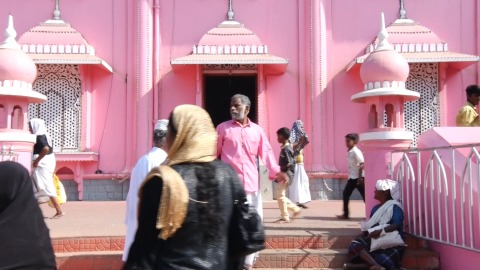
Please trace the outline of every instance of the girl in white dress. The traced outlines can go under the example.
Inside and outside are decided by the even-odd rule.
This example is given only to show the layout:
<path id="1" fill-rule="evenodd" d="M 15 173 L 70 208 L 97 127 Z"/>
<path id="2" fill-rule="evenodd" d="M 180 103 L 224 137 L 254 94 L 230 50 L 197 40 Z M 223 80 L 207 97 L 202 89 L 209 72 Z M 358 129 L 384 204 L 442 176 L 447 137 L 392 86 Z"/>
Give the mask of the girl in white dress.
<path id="1" fill-rule="evenodd" d="M 309 142 L 307 133 L 303 130 L 303 124 L 301 120 L 296 120 L 293 125 L 291 132 L 290 140 L 292 145 L 293 145 L 296 164 L 295 169 L 294 177 L 290 187 L 289 196 L 290 200 L 297 203 L 297 205 L 303 208 L 307 208 L 304 204 L 311 201 L 311 196 L 309 188 L 309 179 L 306 172 L 304 167 L 303 156 L 303 149 Z"/>

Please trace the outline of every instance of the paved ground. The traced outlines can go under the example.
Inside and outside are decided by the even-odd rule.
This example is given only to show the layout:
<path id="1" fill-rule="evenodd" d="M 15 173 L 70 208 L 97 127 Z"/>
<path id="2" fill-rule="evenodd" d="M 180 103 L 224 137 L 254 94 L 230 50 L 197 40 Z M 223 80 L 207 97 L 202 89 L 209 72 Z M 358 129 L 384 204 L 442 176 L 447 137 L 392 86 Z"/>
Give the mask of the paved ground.
<path id="1" fill-rule="evenodd" d="M 279 211 L 276 202 L 264 202 L 265 226 L 267 231 L 267 235 L 307 235 L 315 234 L 332 235 L 350 235 L 358 232 L 359 227 L 359 223 L 365 216 L 364 203 L 357 201 L 352 201 L 350 205 L 350 211 L 352 214 L 352 219 L 348 221 L 340 221 L 335 218 L 335 215 L 341 213 L 342 203 L 339 201 L 314 201 L 308 204 L 309 208 L 303 211 L 302 216 L 293 222 L 288 224 L 278 224 L 272 223 L 279 217 Z M 94 202 L 82 201 L 84 202 L 67 202 L 63 207 L 67 215 L 59 219 L 53 220 L 46 218 L 46 222 L 50 230 L 51 238 L 71 237 L 125 236 L 126 230 L 124 223 L 125 209 L 125 202 L 121 201 L 115 202 L 110 201 Z M 45 204 L 41 206 L 45 217 L 51 217 L 54 213 L 53 209 Z"/>

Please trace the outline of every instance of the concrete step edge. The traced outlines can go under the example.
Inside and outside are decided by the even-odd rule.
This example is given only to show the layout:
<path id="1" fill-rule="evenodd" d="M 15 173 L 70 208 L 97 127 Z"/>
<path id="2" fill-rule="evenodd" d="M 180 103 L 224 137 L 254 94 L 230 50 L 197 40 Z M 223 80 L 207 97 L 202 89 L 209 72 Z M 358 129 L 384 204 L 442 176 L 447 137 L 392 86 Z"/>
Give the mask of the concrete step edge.
<path id="1" fill-rule="evenodd" d="M 343 268 L 255 268 L 255 269 L 272 270 L 343 270 Z"/>
<path id="2" fill-rule="evenodd" d="M 323 248 L 321 249 L 267 249 L 260 251 L 260 254 L 269 255 L 283 254 L 288 255 L 304 254 L 321 255 L 345 255 L 348 253 L 348 249 L 333 249 Z"/>
<path id="3" fill-rule="evenodd" d="M 85 251 L 81 252 L 65 252 L 55 253 L 56 258 L 73 257 L 92 256 L 121 256 L 123 255 L 123 251 Z"/>

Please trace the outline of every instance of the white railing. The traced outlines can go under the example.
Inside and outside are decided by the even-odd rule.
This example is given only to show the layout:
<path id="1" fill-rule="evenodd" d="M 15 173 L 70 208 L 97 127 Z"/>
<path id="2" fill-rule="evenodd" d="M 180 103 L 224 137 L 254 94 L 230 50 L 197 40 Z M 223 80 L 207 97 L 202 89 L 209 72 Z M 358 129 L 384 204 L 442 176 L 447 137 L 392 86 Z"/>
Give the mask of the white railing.
<path id="1" fill-rule="evenodd" d="M 420 149 L 412 149 L 393 151 L 391 157 L 390 176 L 400 183 L 402 188 L 402 201 L 405 211 L 406 229 L 409 233 L 421 238 L 479 252 L 480 251 L 480 144 L 472 144 L 449 147 L 441 147 Z"/>
<path id="2" fill-rule="evenodd" d="M 4 145 L 2 145 L 2 146 L 0 149 L 0 161 L 12 161 L 17 162 L 18 158 L 18 154 L 15 153 L 15 149 L 11 146 L 7 149 L 8 148 Z"/>

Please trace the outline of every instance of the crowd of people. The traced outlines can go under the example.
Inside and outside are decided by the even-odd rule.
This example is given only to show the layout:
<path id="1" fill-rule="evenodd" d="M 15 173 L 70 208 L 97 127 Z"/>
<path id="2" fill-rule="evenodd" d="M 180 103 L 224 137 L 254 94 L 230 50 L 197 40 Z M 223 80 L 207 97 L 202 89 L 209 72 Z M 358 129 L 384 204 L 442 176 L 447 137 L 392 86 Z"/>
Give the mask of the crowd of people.
<path id="1" fill-rule="evenodd" d="M 301 120 L 295 121 L 291 129 L 284 127 L 277 130 L 277 140 L 280 145 L 280 155 L 277 159 L 263 129 L 248 118 L 251 104 L 248 96 L 236 95 L 231 98 L 230 111 L 232 119 L 221 124 L 215 129 L 209 114 L 202 108 L 192 105 L 182 105 L 175 108 L 168 119 L 158 121 L 154 129 L 152 150 L 139 159 L 132 172 L 127 202 L 126 217 L 127 232 L 123 259 L 125 270 L 142 269 L 252 269 L 258 256 L 257 252 L 234 254 L 230 253 L 232 225 L 236 222 L 235 205 L 244 199 L 262 221 L 263 211 L 259 177 L 259 159 L 264 162 L 269 171 L 269 178 L 277 183 L 276 194 L 280 216 L 276 223 L 291 223 L 311 201 L 308 177 L 303 164 L 303 150 L 310 141 Z M 0 162 L 0 247 L 0 269 L 55 269 L 55 259 L 47 228 L 38 205 L 49 199 L 56 211 L 52 218 L 59 218 L 65 215 L 58 200 L 52 179 L 55 171 L 55 159 L 52 142 L 42 119 L 32 119 L 29 123 L 30 131 L 37 136 L 33 151 L 32 175 L 18 162 Z M 361 223 L 362 234 L 351 242 L 349 250 L 353 262 L 361 261 L 370 265 L 372 270 L 385 269 L 400 269 L 402 256 L 404 252 L 403 231 L 404 212 L 399 201 L 399 188 L 396 182 L 391 180 L 378 180 L 376 184 L 375 197 L 379 202 L 372 210 L 368 221 Z M 357 189 L 365 201 L 364 157 L 357 145 L 360 136 L 353 133 L 344 136 L 347 148 L 348 180 L 343 193 L 343 213 L 338 219 L 350 219 L 348 204 L 353 191 Z M 480 126 L 479 116 L 475 108 L 480 102 L 480 86 L 472 85 L 466 88 L 467 103 L 457 114 L 457 126 Z"/>

